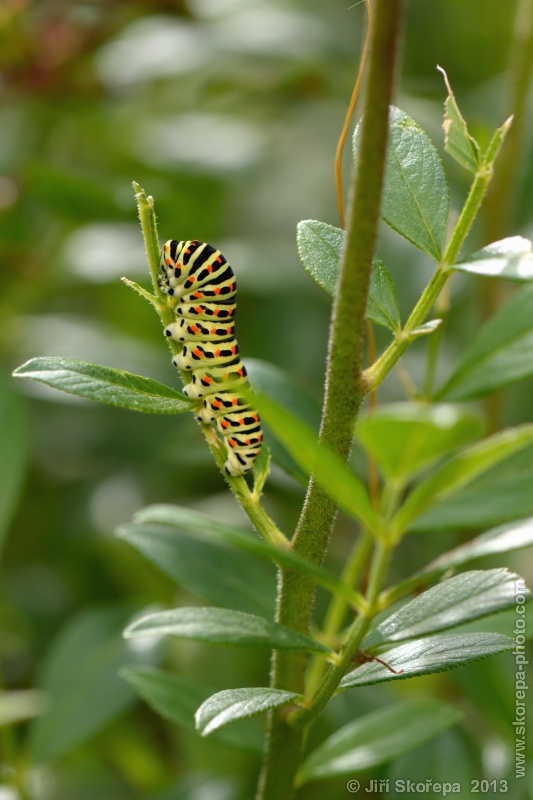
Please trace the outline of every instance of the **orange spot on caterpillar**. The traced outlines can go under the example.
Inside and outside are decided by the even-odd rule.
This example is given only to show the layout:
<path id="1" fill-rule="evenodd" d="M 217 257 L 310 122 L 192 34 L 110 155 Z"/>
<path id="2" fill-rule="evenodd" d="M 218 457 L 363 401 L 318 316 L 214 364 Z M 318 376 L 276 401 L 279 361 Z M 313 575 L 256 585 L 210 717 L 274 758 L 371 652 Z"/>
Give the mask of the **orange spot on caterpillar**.
<path id="1" fill-rule="evenodd" d="M 225 420 L 223 420 L 222 419 L 221 424 L 224 428 L 228 428 L 230 425 L 230 423 Z"/>
<path id="2" fill-rule="evenodd" d="M 220 353 L 221 353 L 220 349 L 217 349 L 215 352 L 215 357 L 220 357 Z"/>
<path id="3" fill-rule="evenodd" d="M 190 330 L 195 334 L 199 331 L 199 327 L 196 325 L 194 324 L 190 326 Z"/>
<path id="4" fill-rule="evenodd" d="M 198 291 L 194 293 L 193 296 L 194 297 L 198 299 L 202 298 L 203 296 L 202 292 Z"/>
<path id="5" fill-rule="evenodd" d="M 200 314 L 202 313 L 202 306 L 195 306 L 194 309 L 195 313 Z"/>
<path id="6" fill-rule="evenodd" d="M 216 408 L 217 409 L 221 407 L 221 402 L 217 400 L 214 400 L 212 403 L 212 407 Z"/>
<path id="7" fill-rule="evenodd" d="M 233 398 L 232 401 L 232 405 L 237 406 L 239 403 L 238 398 Z"/>
<path id="8" fill-rule="evenodd" d="M 203 354 L 202 350 L 200 348 L 196 348 L 193 352 L 193 355 L 197 356 L 200 359 Z"/>
<path id="9" fill-rule="evenodd" d="M 221 290 L 220 287 L 215 287 L 214 290 L 215 295 L 219 295 Z"/>

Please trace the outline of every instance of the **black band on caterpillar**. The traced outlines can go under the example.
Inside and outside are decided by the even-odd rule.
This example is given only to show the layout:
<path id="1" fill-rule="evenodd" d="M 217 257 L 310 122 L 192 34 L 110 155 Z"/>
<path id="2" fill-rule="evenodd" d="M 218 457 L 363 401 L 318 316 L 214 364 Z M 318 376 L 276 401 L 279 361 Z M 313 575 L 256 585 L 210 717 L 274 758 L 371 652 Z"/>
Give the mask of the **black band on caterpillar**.
<path id="1" fill-rule="evenodd" d="M 195 240 L 183 242 L 172 240 L 166 242 L 162 249 L 158 281 L 160 290 L 178 300 L 175 310 L 177 321 L 165 329 L 165 335 L 183 344 L 183 349 L 172 361 L 180 370 L 191 373 L 191 381 L 184 386 L 184 394 L 202 403 L 196 418 L 206 424 L 212 424 L 223 440 L 228 452 L 225 468 L 229 475 L 242 475 L 252 468 L 261 448 L 262 432 L 258 413 L 249 402 L 238 394 L 240 388 L 249 387 L 246 369 L 239 356 L 239 347 L 236 340 L 233 320 L 236 304 L 236 281 L 231 267 L 221 252 L 209 245 Z"/>

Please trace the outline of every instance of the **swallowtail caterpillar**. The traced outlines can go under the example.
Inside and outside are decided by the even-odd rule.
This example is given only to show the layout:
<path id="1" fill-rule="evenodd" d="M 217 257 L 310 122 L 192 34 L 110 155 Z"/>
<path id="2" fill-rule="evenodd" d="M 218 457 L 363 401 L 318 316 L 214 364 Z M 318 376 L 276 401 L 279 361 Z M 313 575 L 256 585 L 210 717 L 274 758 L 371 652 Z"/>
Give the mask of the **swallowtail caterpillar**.
<path id="1" fill-rule="evenodd" d="M 184 395 L 198 401 L 197 419 L 206 424 L 212 424 L 220 435 L 227 449 L 226 472 L 233 476 L 242 475 L 252 468 L 261 448 L 262 432 L 258 411 L 238 391 L 249 387 L 246 369 L 239 356 L 239 347 L 235 336 L 236 280 L 231 267 L 221 252 L 208 244 L 197 241 L 183 241 L 169 240 L 163 246 L 157 283 L 163 292 L 177 299 L 175 309 L 177 320 L 165 329 L 166 336 L 184 345 L 182 350 L 173 360 L 174 365 L 184 372 L 191 372 L 191 381 L 184 386 Z"/>

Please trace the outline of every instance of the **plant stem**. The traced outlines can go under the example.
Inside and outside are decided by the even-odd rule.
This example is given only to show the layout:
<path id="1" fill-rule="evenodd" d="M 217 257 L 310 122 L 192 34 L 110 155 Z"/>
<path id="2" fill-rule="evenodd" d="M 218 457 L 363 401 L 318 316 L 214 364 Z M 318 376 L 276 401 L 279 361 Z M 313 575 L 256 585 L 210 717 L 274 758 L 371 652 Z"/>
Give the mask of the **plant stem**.
<path id="1" fill-rule="evenodd" d="M 224 447 L 211 426 L 200 424 L 202 430 L 216 463 L 233 493 L 259 534 L 267 541 L 279 547 L 288 548 L 288 541 L 262 507 L 256 495 L 252 492 L 243 476 L 229 476 L 224 469 L 226 454 Z M 160 290 L 157 280 L 160 254 L 156 219 L 153 198 L 147 196 L 144 190 L 134 181 L 135 194 L 138 206 L 140 219 L 155 295 L 158 300 L 157 304 L 152 301 L 147 293 L 140 291 L 154 305 L 165 328 L 175 321 L 173 309 L 175 302 Z M 182 350 L 182 345 L 171 339 L 166 339 L 174 356 Z M 182 379 L 187 382 L 186 376 L 181 372 Z M 141 287 L 132 286 L 137 292 Z"/>
<path id="2" fill-rule="evenodd" d="M 343 644 L 341 655 L 336 664 L 330 666 L 322 682 L 308 706 L 295 712 L 293 716 L 293 724 L 308 726 L 324 708 L 333 695 L 343 677 L 349 669 L 374 616 L 378 613 L 377 602 L 387 568 L 390 560 L 391 544 L 378 541 L 375 545 L 375 550 L 372 562 L 367 593 L 368 610 L 356 618 Z"/>
<path id="3" fill-rule="evenodd" d="M 352 550 L 341 576 L 342 582 L 351 587 L 355 587 L 365 565 L 373 543 L 373 537 L 368 531 L 364 531 Z M 335 639 L 343 624 L 349 605 L 346 599 L 337 594 L 332 597 L 325 619 L 322 631 L 321 640 L 333 648 L 337 643 Z M 313 694 L 324 672 L 326 665 L 324 659 L 316 657 L 313 661 L 307 680 L 307 693 Z"/>
<path id="4" fill-rule="evenodd" d="M 325 393 L 320 440 L 347 461 L 350 454 L 355 421 L 367 388 L 362 373 L 362 358 L 365 312 L 371 267 L 379 218 L 388 128 L 388 112 L 392 94 L 400 30 L 401 0 L 376 0 L 361 144 L 361 155 L 356 176 L 346 244 L 342 260 L 337 293 L 333 307 L 329 342 Z M 301 758 L 304 739 L 304 728 L 295 728 L 288 723 L 285 709 L 272 711 L 269 717 L 268 741 L 257 800 L 287 800 L 293 796 L 295 775 Z M 312 478 L 292 545 L 294 551 L 318 565 L 323 562 L 338 506 Z M 281 569 L 279 582 L 277 621 L 301 632 L 309 631 L 314 596 L 314 585 L 290 571 Z M 274 652 L 271 686 L 303 693 L 307 658 L 305 653 L 282 653 Z"/>

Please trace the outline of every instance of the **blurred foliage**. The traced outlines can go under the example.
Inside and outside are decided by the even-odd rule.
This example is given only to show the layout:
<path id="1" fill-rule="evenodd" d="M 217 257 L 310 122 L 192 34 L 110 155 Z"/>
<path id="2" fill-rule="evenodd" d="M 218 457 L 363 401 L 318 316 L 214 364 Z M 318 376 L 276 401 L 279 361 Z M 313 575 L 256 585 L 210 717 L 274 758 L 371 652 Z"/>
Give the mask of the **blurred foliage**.
<path id="1" fill-rule="evenodd" d="M 36 385 L 16 388 L 31 395 L 31 429 L 25 419 L 27 400 L 7 387 L 9 371 L 30 356 L 62 355 L 131 370 L 180 388 L 152 310 L 118 281 L 121 275 L 148 282 L 130 181 L 137 180 L 156 198 L 161 236 L 210 240 L 225 251 L 239 277 L 239 335 L 244 356 L 262 358 L 288 370 L 317 401 L 321 396 L 330 300 L 299 265 L 294 235 L 298 220 L 313 218 L 337 225 L 332 156 L 356 71 L 365 22 L 363 7 L 334 0 L 87 0 L 3 0 L 0 10 L 0 258 L 3 268 L 0 326 L 0 348 L 4 374 L 0 410 L 2 493 L 0 497 L 0 531 L 12 521 L 5 548 L 0 597 L 2 682 L 14 690 L 46 685 L 51 640 L 56 653 L 77 613 L 102 615 L 108 605 L 138 609 L 155 598 L 163 607 L 192 601 L 184 589 L 178 599 L 173 584 L 112 535 L 142 504 L 167 501 L 193 505 L 228 522 L 241 521 L 190 415 L 151 417 L 85 403 Z M 33 796 L 55 800 L 120 800 L 126 798 L 224 800 L 238 796 L 229 774 L 239 774 L 244 798 L 250 795 L 258 762 L 254 758 L 174 727 L 139 703 L 69 749 L 54 765 L 38 764 L 30 773 Z M 439 4 L 410 0 L 398 103 L 442 145 L 441 119 L 445 90 L 435 64 L 445 67 L 471 127 L 480 139 L 507 115 L 507 69 L 513 49 L 514 0 L 451 0 Z M 466 692 L 470 709 L 468 725 L 442 738 L 460 776 L 478 776 L 481 759 L 491 762 L 495 776 L 508 774 L 512 743 L 507 676 L 502 658 L 407 684 L 346 693 L 329 708 L 319 737 L 356 715 L 428 687 L 444 697 Z M 164 651 L 164 666 L 221 688 L 265 682 L 269 671 L 267 654 L 243 652 L 237 662 L 230 653 L 192 644 Z M 378 251 L 394 276 L 403 316 L 429 276 L 429 261 L 391 231 L 383 230 Z M 444 376 L 480 322 L 479 282 L 460 275 L 454 279 L 449 331 L 439 368 Z M 283 528 L 294 526 L 302 496 L 302 487 L 278 469 L 269 482 L 266 503 Z M 533 234 L 533 158 L 527 138 L 510 234 Z M 407 539 L 399 555 L 412 569 L 462 539 L 462 530 Z M 512 424 L 531 418 L 531 382 L 515 387 L 499 400 L 499 419 Z M 467 175 L 445 157 L 454 207 L 465 190 Z M 330 562 L 341 565 L 351 542 L 351 533 L 342 518 Z M 0 740 L 7 759 L 23 745 L 29 734 L 24 724 Z M 404 359 L 415 381 L 422 375 L 425 344 L 420 342 Z M 472 251 L 487 243 L 482 217 L 468 245 Z M 385 401 L 402 395 L 397 380 L 391 378 L 380 393 Z M 344 779 L 327 788 L 330 799 L 347 796 Z M 527 576 L 533 568 L 523 555 L 509 559 Z M 443 754 L 427 746 L 428 765 L 442 763 Z M 305 798 L 323 797 L 323 787 L 311 785 Z M 26 432 L 32 440 L 25 478 Z M 383 768 L 368 777 L 387 777 Z"/>

